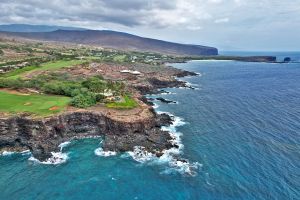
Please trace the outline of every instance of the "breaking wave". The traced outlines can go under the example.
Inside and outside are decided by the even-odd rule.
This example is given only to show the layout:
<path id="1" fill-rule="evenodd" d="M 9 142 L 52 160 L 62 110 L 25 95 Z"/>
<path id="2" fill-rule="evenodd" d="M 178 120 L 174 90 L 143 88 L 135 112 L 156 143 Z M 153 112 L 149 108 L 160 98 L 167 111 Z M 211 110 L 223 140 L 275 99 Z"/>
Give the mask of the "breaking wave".
<path id="1" fill-rule="evenodd" d="M 59 145 L 60 149 L 61 152 L 63 149 L 64 148 L 71 144 L 71 142 L 69 141 L 65 141 L 67 142 L 64 142 Z"/>
<path id="2" fill-rule="evenodd" d="M 33 162 L 41 164 L 54 165 L 58 165 L 66 162 L 68 159 L 69 158 L 67 153 L 57 152 L 51 152 L 52 156 L 52 157 L 49 158 L 45 161 L 40 161 L 32 156 L 28 159 L 29 161 L 33 161 Z"/>
<path id="3" fill-rule="evenodd" d="M 117 152 L 111 151 L 104 151 L 103 148 L 99 147 L 101 148 L 98 148 L 94 151 L 95 155 L 105 157 L 114 156 L 118 153 Z"/>
<path id="4" fill-rule="evenodd" d="M 45 161 L 41 161 L 32 156 L 27 160 L 34 162 L 35 163 L 50 165 L 57 165 L 65 163 L 69 159 L 68 154 L 69 153 L 64 153 L 62 152 L 64 148 L 71 144 L 71 142 L 69 141 L 68 141 L 61 143 L 58 147 L 60 148 L 60 152 L 51 152 L 52 156 Z"/>
<path id="5" fill-rule="evenodd" d="M 0 155 L 1 156 L 10 156 L 16 154 L 26 155 L 30 155 L 32 153 L 28 150 L 24 150 L 26 151 L 19 152 L 7 151 L 3 151 Z"/>
<path id="6" fill-rule="evenodd" d="M 197 169 L 202 165 L 197 162 L 192 163 L 185 159 L 180 158 L 180 154 L 182 153 L 184 146 L 181 141 L 181 137 L 182 133 L 176 131 L 176 127 L 186 124 L 182 118 L 173 115 L 167 112 L 163 112 L 157 111 L 158 114 L 163 114 L 163 113 L 167 114 L 173 118 L 173 122 L 170 126 L 166 126 L 162 127 L 162 130 L 168 131 L 172 138 L 171 142 L 175 147 L 170 149 L 164 150 L 162 156 L 158 157 L 154 154 L 145 150 L 145 148 L 140 146 L 136 146 L 133 150 L 126 153 L 133 158 L 137 162 L 151 165 L 162 164 L 168 165 L 166 169 L 161 172 L 167 174 L 177 172 L 181 174 L 186 175 L 195 176 L 197 173 Z"/>

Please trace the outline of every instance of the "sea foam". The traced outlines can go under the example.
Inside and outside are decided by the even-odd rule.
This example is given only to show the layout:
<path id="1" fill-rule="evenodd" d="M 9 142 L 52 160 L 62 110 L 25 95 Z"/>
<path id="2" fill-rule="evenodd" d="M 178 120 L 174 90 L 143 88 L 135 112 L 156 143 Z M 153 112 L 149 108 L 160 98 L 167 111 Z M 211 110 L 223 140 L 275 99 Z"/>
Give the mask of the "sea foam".
<path id="1" fill-rule="evenodd" d="M 111 151 L 104 151 L 103 148 L 99 147 L 101 148 L 98 148 L 94 151 L 95 155 L 105 157 L 114 156 L 118 153 L 117 152 Z"/>
<path id="2" fill-rule="evenodd" d="M 68 160 L 68 155 L 67 153 L 57 152 L 51 152 L 52 156 L 52 157 L 49 158 L 45 161 L 40 161 L 32 156 L 27 160 L 32 161 L 36 163 L 50 165 L 58 165 L 64 163 Z"/>
<path id="3" fill-rule="evenodd" d="M 176 127 L 186 124 L 182 118 L 178 117 L 166 112 L 157 111 L 158 114 L 163 114 L 163 113 L 167 114 L 173 118 L 173 123 L 169 126 L 163 126 L 162 129 L 169 132 L 172 138 L 171 143 L 179 148 L 172 148 L 162 151 L 163 155 L 159 157 L 152 153 L 146 151 L 144 147 L 136 146 L 133 151 L 126 152 L 130 156 L 137 162 L 146 164 L 151 165 L 165 165 L 168 167 L 162 172 L 167 174 L 177 172 L 181 174 L 186 175 L 194 176 L 197 174 L 196 171 L 201 165 L 197 162 L 190 163 L 188 160 L 179 158 L 182 153 L 184 146 L 181 141 L 181 137 L 182 133 L 178 132 L 176 129 Z"/>
<path id="4" fill-rule="evenodd" d="M 64 148 L 71 144 L 71 142 L 69 141 L 65 141 L 67 142 L 64 142 L 59 145 L 60 149 L 61 152 L 63 149 Z"/>
<path id="5" fill-rule="evenodd" d="M 24 150 L 26 151 L 19 152 L 5 151 L 3 151 L 0 155 L 1 156 L 10 156 L 15 154 L 26 155 L 30 155 L 31 154 L 30 150 Z"/>
<path id="6" fill-rule="evenodd" d="M 17 152 L 4 151 L 1 153 L 1 156 L 9 156 L 15 154 Z"/>
<path id="7" fill-rule="evenodd" d="M 69 141 L 67 141 L 62 143 L 58 146 L 60 148 L 60 152 L 51 152 L 52 156 L 45 161 L 41 161 L 35 158 L 33 157 L 35 156 L 31 156 L 28 160 L 33 162 L 36 163 L 50 165 L 58 165 L 67 162 L 68 158 L 69 160 L 68 153 L 63 153 L 63 148 L 64 148 L 71 144 L 71 142 Z"/>

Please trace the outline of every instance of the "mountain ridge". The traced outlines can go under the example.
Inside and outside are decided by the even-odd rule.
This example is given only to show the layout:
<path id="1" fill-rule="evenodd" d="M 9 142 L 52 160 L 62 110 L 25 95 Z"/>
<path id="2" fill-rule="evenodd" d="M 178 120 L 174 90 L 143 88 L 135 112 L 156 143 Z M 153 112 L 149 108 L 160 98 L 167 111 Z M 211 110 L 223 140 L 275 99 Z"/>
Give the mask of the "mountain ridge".
<path id="1" fill-rule="evenodd" d="M 43 41 L 63 42 L 70 43 L 97 46 L 121 50 L 125 50 L 147 52 L 152 52 L 165 54 L 178 55 L 196 56 L 203 55 L 218 55 L 218 50 L 217 48 L 199 45 L 189 44 L 183 44 L 161 40 L 149 38 L 138 36 L 128 33 L 120 32 L 109 30 L 89 30 L 91 29 L 69 30 L 58 29 L 53 31 L 35 32 L 20 32 L 4 31 L 0 31 L 1 35 L 17 37 L 28 39 Z"/>
<path id="2" fill-rule="evenodd" d="M 50 32 L 58 30 L 88 30 L 88 29 L 77 27 L 60 26 L 52 25 L 39 25 L 21 24 L 3 24 L 1 25 L 0 26 L 0 31 L 9 32 Z"/>

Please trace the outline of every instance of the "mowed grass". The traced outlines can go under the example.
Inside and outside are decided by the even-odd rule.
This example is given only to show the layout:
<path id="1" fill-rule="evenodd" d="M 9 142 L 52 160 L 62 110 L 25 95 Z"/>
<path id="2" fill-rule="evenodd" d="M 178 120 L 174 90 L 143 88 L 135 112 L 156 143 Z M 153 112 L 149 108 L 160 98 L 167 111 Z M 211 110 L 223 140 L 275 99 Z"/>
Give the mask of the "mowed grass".
<path id="1" fill-rule="evenodd" d="M 15 70 L 2 75 L 2 77 L 4 77 L 14 79 L 20 78 L 21 76 L 26 74 L 30 72 L 40 71 L 44 71 L 49 70 L 47 71 L 56 70 L 64 67 L 68 67 L 79 64 L 81 64 L 86 61 L 84 60 L 62 60 L 58 61 L 45 63 L 40 66 L 30 66 Z"/>
<path id="2" fill-rule="evenodd" d="M 119 62 L 124 62 L 126 58 L 126 55 L 116 55 L 118 56 L 114 56 L 113 59 L 114 61 Z"/>
<path id="3" fill-rule="evenodd" d="M 5 91 L 0 91 L 0 112 L 16 114 L 17 113 L 29 113 L 38 116 L 48 116 L 63 111 L 69 103 L 71 98 L 67 97 L 59 96 L 41 95 L 35 94 L 28 95 L 16 94 L 12 94 Z"/>
<path id="4" fill-rule="evenodd" d="M 128 96 L 125 96 L 124 98 L 124 102 L 114 102 L 108 103 L 105 105 L 109 108 L 120 109 L 131 109 L 137 107 L 138 104 L 137 103 L 134 99 Z"/>

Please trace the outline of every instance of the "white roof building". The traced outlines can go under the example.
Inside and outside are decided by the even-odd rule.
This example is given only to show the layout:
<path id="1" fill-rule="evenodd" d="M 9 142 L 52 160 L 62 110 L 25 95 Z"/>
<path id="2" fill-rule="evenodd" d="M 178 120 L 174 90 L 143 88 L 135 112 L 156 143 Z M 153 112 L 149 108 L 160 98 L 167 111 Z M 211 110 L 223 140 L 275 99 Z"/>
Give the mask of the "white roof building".
<path id="1" fill-rule="evenodd" d="M 119 72 L 124 73 L 129 73 L 135 75 L 141 75 L 141 72 L 137 71 L 127 70 L 123 70 Z"/>

